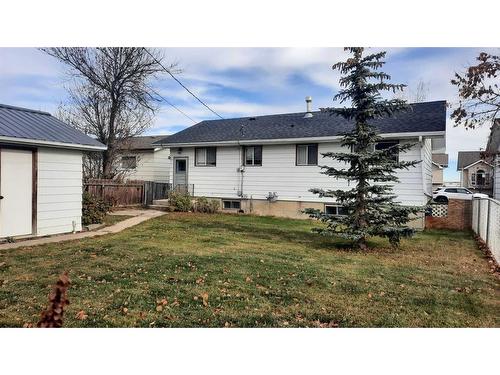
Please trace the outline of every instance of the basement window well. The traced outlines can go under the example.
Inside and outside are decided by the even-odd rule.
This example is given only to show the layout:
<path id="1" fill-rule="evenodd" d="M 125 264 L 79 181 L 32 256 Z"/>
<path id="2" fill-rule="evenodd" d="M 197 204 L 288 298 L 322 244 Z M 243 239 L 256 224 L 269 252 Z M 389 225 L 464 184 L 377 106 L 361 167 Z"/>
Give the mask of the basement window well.
<path id="1" fill-rule="evenodd" d="M 337 216 L 347 216 L 348 214 L 347 209 L 341 206 L 335 205 L 325 205 L 325 214 Z"/>
<path id="2" fill-rule="evenodd" d="M 232 200 L 223 200 L 223 209 L 228 209 L 226 210 L 235 209 L 241 209 L 241 205 L 240 201 Z"/>

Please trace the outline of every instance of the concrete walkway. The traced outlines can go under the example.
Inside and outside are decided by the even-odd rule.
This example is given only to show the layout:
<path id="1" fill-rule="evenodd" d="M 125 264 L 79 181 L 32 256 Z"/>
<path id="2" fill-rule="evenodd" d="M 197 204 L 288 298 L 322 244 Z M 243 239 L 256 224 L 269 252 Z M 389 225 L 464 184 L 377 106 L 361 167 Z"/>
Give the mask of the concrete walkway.
<path id="1" fill-rule="evenodd" d="M 68 234 L 56 235 L 49 237 L 41 238 L 37 238 L 29 240 L 21 240 L 18 242 L 0 244 L 0 250 L 10 249 L 22 247 L 28 247 L 46 244 L 80 239 L 99 236 L 121 232 L 125 229 L 129 228 L 155 217 L 164 216 L 166 212 L 151 210 L 144 210 L 135 209 L 131 210 L 114 211 L 111 215 L 117 215 L 134 216 L 119 222 L 113 225 L 101 228 L 94 231 L 81 232 Z"/>

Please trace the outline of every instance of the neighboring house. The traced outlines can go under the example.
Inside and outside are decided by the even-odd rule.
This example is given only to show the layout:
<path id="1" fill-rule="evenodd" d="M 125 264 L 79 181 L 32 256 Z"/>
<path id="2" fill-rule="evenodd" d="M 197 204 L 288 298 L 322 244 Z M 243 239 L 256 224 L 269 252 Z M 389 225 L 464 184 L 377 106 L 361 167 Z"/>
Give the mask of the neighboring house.
<path id="1" fill-rule="evenodd" d="M 460 173 L 460 178 L 461 186 L 469 189 L 473 191 L 492 195 L 492 186 L 493 166 L 491 157 L 485 157 L 484 151 L 458 151 L 457 169 Z"/>
<path id="2" fill-rule="evenodd" d="M 171 148 L 172 180 L 173 186 L 190 184 L 195 196 L 203 196 L 221 199 L 224 210 L 235 211 L 240 210 L 251 213 L 292 217 L 305 217 L 301 212 L 304 208 L 313 207 L 335 214 L 343 214 L 332 198 L 321 198 L 310 192 L 310 188 L 339 189 L 349 189 L 349 183 L 344 180 L 337 180 L 320 173 L 320 165 L 334 165 L 342 169 L 344 165 L 329 158 L 323 158 L 321 153 L 345 151 L 340 144 L 341 134 L 352 129 L 353 123 L 324 112 L 311 112 L 308 104 L 308 112 L 217 120 L 204 121 L 171 136 L 167 139 L 156 143 Z M 403 160 L 417 160 L 422 162 L 407 170 L 398 171 L 400 182 L 394 186 L 400 203 L 422 207 L 432 195 L 432 155 L 431 138 L 445 138 L 446 108 L 445 101 L 411 104 L 411 110 L 397 114 L 393 117 L 374 121 L 384 140 L 376 146 L 381 149 L 399 142 L 416 144 L 407 152 L 394 157 Z"/>
<path id="3" fill-rule="evenodd" d="M 124 178 L 132 180 L 140 180 L 160 182 L 169 182 L 169 172 L 170 164 L 168 159 L 170 154 L 169 149 L 154 144 L 156 141 L 169 138 L 165 135 L 160 135 L 156 136 L 142 136 L 130 138 L 120 150 L 119 166 L 118 167 Z"/>
<path id="4" fill-rule="evenodd" d="M 82 200 L 82 152 L 104 150 L 105 146 L 52 116 L 48 113 L 0 104 L 0 238 L 20 236 L 40 236 L 81 230 Z"/>
<path id="5" fill-rule="evenodd" d="M 493 126 L 492 126 L 486 150 L 487 155 L 491 156 L 493 167 L 493 183 L 492 194 L 494 199 L 500 200 L 500 120 L 496 120 Z"/>
<path id="6" fill-rule="evenodd" d="M 448 154 L 442 153 L 436 153 L 432 155 L 432 183 L 433 189 L 440 186 L 444 185 L 443 172 L 444 168 L 448 167 Z"/>

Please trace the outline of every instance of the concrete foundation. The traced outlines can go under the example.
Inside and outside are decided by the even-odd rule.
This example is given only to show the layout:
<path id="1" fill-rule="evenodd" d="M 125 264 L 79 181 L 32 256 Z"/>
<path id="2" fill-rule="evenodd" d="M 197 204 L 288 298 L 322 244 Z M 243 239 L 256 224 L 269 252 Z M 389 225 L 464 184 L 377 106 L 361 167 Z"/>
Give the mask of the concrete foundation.
<path id="1" fill-rule="evenodd" d="M 324 210 L 325 203 L 317 202 L 285 201 L 278 200 L 274 202 L 270 202 L 266 200 L 246 199 L 240 199 L 241 209 L 244 213 L 257 215 L 260 216 L 271 216 L 284 217 L 296 219 L 306 219 L 310 217 L 306 214 L 302 213 L 303 209 L 310 208 Z M 424 216 L 423 213 L 409 222 L 408 226 L 417 229 L 423 229 L 425 224 Z M 237 212 L 240 210 L 232 209 L 224 209 L 223 212 Z"/>

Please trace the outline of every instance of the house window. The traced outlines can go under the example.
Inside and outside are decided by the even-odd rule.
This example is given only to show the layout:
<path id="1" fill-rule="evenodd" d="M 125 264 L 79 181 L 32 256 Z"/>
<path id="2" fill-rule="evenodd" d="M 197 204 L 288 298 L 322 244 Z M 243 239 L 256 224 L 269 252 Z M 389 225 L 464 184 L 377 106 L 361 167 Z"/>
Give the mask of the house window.
<path id="1" fill-rule="evenodd" d="M 137 165 L 137 160 L 136 156 L 122 156 L 121 159 L 121 168 L 124 169 L 129 170 L 136 169 Z"/>
<path id="2" fill-rule="evenodd" d="M 216 147 L 207 147 L 205 148 L 196 148 L 195 151 L 195 165 L 198 166 L 216 166 Z"/>
<path id="3" fill-rule="evenodd" d="M 318 165 L 318 144 L 300 144 L 296 146 L 296 165 L 301 166 L 314 165 Z"/>
<path id="4" fill-rule="evenodd" d="M 223 208 L 226 209 L 238 209 L 238 211 L 241 207 L 241 205 L 240 201 L 232 200 L 223 200 Z"/>
<path id="5" fill-rule="evenodd" d="M 262 166 L 262 146 L 245 146 L 244 149 L 244 165 L 251 166 Z"/>
<path id="6" fill-rule="evenodd" d="M 337 205 L 325 205 L 325 214 L 336 216 L 347 216 L 348 214 L 347 210 L 345 207 Z"/>
<path id="7" fill-rule="evenodd" d="M 385 150 L 399 144 L 399 141 L 383 141 L 375 144 L 375 150 Z M 391 152 L 392 158 L 395 162 L 398 162 L 399 158 L 398 151 L 397 149 L 393 149 Z"/>

